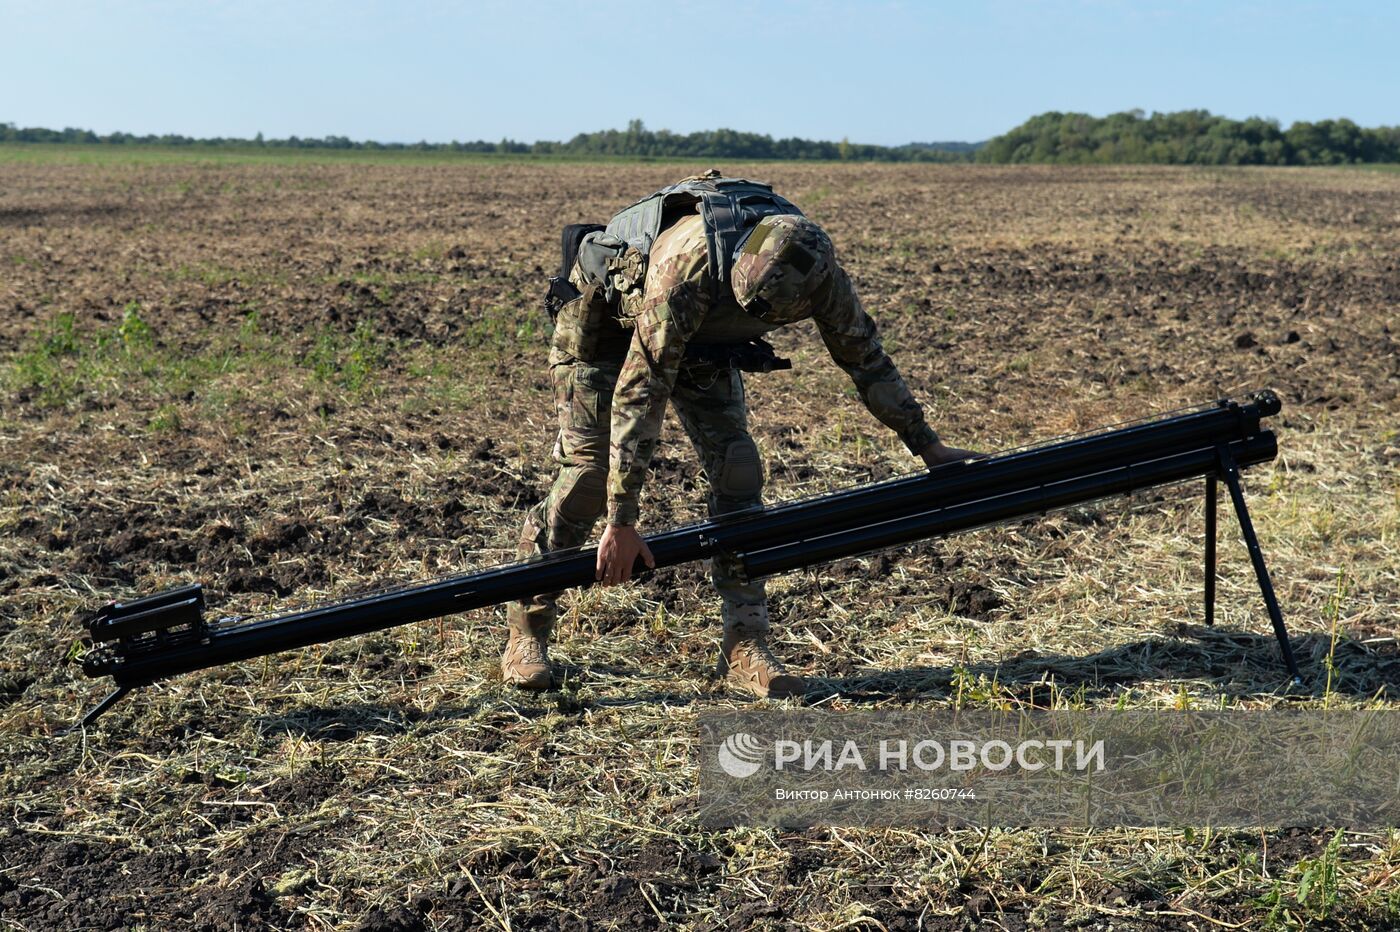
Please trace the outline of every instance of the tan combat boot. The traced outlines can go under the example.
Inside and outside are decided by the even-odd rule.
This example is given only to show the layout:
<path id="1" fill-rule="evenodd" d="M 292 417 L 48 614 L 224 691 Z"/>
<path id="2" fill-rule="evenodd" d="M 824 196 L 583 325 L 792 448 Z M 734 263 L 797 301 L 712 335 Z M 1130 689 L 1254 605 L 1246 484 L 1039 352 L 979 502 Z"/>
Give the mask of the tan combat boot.
<path id="1" fill-rule="evenodd" d="M 501 658 L 501 668 L 503 679 L 507 684 L 529 690 L 546 690 L 552 686 L 552 674 L 547 652 L 548 639 L 552 625 L 552 618 L 531 618 L 520 603 L 510 603 L 507 612 L 509 637 Z"/>
<path id="2" fill-rule="evenodd" d="M 730 606 L 724 608 L 725 623 L 717 674 L 759 698 L 790 698 L 804 695 L 806 684 L 802 678 L 788 673 L 767 646 L 768 620 L 766 606 Z"/>

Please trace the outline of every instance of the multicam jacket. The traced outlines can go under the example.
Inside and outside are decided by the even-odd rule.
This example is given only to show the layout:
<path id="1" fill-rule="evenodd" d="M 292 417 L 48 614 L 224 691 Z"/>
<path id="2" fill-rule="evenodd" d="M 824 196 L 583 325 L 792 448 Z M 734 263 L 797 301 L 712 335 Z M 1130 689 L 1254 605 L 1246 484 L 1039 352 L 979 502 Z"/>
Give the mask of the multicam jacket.
<path id="1" fill-rule="evenodd" d="M 639 494 L 661 430 L 664 412 L 689 342 L 711 344 L 744 342 L 777 328 L 748 314 L 726 289 L 716 289 L 709 276 L 705 228 L 699 213 L 679 220 L 661 234 L 651 249 L 644 280 L 622 294 L 621 311 L 635 329 L 613 396 L 607 518 L 610 524 L 629 525 L 637 523 Z M 830 302 L 814 311 L 813 319 L 833 360 L 851 377 L 864 404 L 876 418 L 897 432 L 911 452 L 918 453 L 937 439 L 918 404 L 879 341 L 875 323 L 864 310 L 844 270 L 837 267 Z"/>

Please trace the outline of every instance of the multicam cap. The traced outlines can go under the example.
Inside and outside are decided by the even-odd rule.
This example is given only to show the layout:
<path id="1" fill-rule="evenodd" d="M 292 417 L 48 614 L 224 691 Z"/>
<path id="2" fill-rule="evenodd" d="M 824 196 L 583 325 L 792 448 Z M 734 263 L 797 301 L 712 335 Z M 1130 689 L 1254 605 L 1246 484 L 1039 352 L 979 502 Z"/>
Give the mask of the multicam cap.
<path id="1" fill-rule="evenodd" d="M 731 283 L 736 300 L 751 314 L 769 323 L 783 324 L 809 318 L 828 297 L 836 263 L 833 245 L 820 226 L 801 215 L 783 214 L 763 217 L 743 243 L 731 269 Z"/>

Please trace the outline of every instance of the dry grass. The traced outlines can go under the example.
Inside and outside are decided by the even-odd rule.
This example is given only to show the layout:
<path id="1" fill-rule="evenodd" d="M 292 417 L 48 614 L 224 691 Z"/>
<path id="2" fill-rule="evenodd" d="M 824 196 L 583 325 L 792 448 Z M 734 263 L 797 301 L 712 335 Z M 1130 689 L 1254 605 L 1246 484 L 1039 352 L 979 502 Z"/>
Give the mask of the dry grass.
<path id="1" fill-rule="evenodd" d="M 499 561 L 511 551 L 521 511 L 548 479 L 551 413 L 535 297 L 560 224 L 605 213 L 683 170 L 656 166 L 530 165 L 180 164 L 7 165 L 0 197 L 0 349 L 6 365 L 0 407 L 0 730 L 5 750 L 0 922 L 14 928 L 749 928 L 1385 928 L 1399 920 L 1400 835 L 1278 829 L 1102 832 L 703 831 L 693 818 L 695 715 L 744 702 L 711 679 L 719 612 L 698 567 L 670 572 L 643 586 L 570 595 L 555 654 L 568 671 L 562 690 L 537 698 L 503 689 L 496 672 L 501 617 L 484 611 L 181 678 L 125 701 L 88 736 L 55 737 L 99 692 L 63 659 L 79 636 L 78 615 L 104 599 L 199 578 L 222 609 L 242 611 Z M 1248 473 L 1250 500 L 1310 691 L 1290 698 L 1244 550 L 1225 520 L 1217 628 L 1200 627 L 1200 483 L 773 581 L 779 654 L 820 681 L 824 705 L 1265 708 L 1286 703 L 1391 708 L 1400 687 L 1396 307 L 1400 179 L 1383 173 L 774 165 L 755 167 L 829 227 L 907 377 L 950 442 L 999 449 L 1206 399 L 1229 388 L 1274 386 L 1285 399 L 1278 461 Z M 908 471 L 909 457 L 865 415 L 807 330 L 781 338 L 798 371 L 750 380 L 753 414 L 774 500 Z M 702 478 L 673 423 L 649 489 L 648 524 L 663 527 L 698 515 Z"/>

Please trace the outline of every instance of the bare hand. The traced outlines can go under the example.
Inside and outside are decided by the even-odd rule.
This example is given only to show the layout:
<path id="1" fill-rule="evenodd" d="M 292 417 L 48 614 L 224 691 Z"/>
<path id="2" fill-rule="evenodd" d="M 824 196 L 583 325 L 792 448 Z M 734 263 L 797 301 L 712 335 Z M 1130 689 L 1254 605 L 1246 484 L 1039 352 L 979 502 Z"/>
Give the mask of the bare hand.
<path id="1" fill-rule="evenodd" d="M 940 441 L 936 441 L 922 450 L 920 456 L 929 468 L 954 462 L 987 458 L 987 454 L 946 446 Z"/>
<path id="2" fill-rule="evenodd" d="M 635 560 L 640 555 L 648 568 L 655 568 L 655 562 L 651 551 L 634 526 L 610 525 L 606 527 L 598 548 L 595 579 L 607 586 L 616 585 L 630 580 Z"/>

